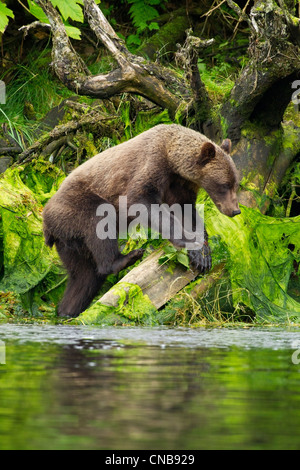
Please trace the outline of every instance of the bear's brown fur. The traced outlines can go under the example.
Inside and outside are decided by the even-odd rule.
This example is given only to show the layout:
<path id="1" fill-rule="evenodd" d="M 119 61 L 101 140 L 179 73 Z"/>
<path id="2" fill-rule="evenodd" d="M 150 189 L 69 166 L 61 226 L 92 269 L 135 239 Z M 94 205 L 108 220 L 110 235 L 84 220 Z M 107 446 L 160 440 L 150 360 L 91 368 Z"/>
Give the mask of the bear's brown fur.
<path id="1" fill-rule="evenodd" d="M 97 238 L 96 227 L 99 219 L 96 215 L 97 208 L 104 203 L 111 203 L 118 212 L 119 196 L 127 196 L 128 205 L 141 203 L 150 208 L 152 204 L 195 204 L 197 192 L 201 186 L 205 189 L 221 212 L 229 216 L 240 214 L 237 198 L 238 180 L 236 168 L 229 154 L 231 145 L 228 139 L 219 147 L 201 134 L 192 130 L 174 124 L 172 125 L 159 125 L 118 146 L 109 149 L 97 155 L 72 172 L 63 183 L 58 191 L 45 207 L 43 215 L 45 240 L 49 246 L 56 245 L 57 250 L 68 272 L 69 278 L 67 289 L 58 310 L 59 315 L 76 317 L 87 308 L 96 295 L 108 274 L 117 272 L 132 264 L 143 255 L 143 250 L 135 250 L 124 257 L 119 251 L 117 240 L 101 240 Z M 202 250 L 188 252 L 193 267 L 204 271 L 210 268 L 211 264 L 209 247 L 206 241 Z M 171 237 L 171 241 L 177 246 L 185 246 L 185 242 L 177 240 Z"/>

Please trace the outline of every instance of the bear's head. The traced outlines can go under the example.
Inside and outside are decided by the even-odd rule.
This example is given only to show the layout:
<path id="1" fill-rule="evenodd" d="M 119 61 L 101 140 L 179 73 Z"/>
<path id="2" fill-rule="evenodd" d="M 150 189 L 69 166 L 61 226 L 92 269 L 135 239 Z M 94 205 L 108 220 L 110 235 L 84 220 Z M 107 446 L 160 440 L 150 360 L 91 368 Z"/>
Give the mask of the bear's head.
<path id="1" fill-rule="evenodd" d="M 221 213 L 226 215 L 232 217 L 241 213 L 238 202 L 237 193 L 239 186 L 239 179 L 237 170 L 233 161 L 230 155 L 231 147 L 231 141 L 226 138 L 220 146 L 216 145 L 209 141 L 203 143 L 201 147 L 200 155 L 197 162 L 199 170 L 199 178 L 201 186 L 205 189 Z"/>

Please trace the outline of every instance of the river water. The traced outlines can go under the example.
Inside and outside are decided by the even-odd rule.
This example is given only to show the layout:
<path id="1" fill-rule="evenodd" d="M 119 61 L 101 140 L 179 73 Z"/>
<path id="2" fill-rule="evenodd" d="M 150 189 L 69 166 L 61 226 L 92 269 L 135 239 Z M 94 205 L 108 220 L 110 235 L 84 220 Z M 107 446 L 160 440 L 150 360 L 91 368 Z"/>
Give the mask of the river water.
<path id="1" fill-rule="evenodd" d="M 263 449 L 300 449 L 300 331 L 296 329 L 261 328 L 237 329 L 131 328 L 96 328 L 69 326 L 49 326 L 0 324 L 0 411 L 0 449 L 73 449 L 140 450 Z"/>

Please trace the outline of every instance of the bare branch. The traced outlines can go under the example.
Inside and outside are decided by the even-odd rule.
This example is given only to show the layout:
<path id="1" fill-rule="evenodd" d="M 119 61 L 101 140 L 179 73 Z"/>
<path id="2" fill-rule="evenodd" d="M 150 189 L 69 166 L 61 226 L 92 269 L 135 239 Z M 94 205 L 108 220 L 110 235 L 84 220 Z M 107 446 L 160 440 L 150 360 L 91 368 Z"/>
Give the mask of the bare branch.
<path id="1" fill-rule="evenodd" d="M 36 0 L 36 3 L 41 7 L 48 18 L 50 23 L 53 36 L 53 50 L 52 48 L 53 66 L 56 73 L 63 83 L 67 84 L 70 88 L 76 91 L 80 88 L 81 83 L 85 81 L 87 75 L 89 75 L 89 71 L 85 64 L 73 48 L 68 36 L 64 25 L 59 14 L 49 0 Z M 74 81 L 74 75 L 76 78 Z"/>
<path id="2" fill-rule="evenodd" d="M 120 67 L 127 67 L 129 62 L 128 58 L 130 54 L 126 47 L 124 42 L 119 38 L 107 20 L 98 6 L 93 0 L 84 0 L 85 14 L 87 18 L 91 28 L 94 32 L 97 37 L 105 46 L 111 53 L 118 63 Z"/>
<path id="3" fill-rule="evenodd" d="M 96 111 L 83 116 L 80 119 L 71 121 L 66 124 L 57 125 L 50 133 L 44 135 L 30 147 L 20 154 L 18 159 L 18 163 L 26 163 L 32 159 L 37 153 L 41 153 L 42 149 L 46 148 L 47 149 L 43 154 L 47 154 L 58 146 L 60 146 L 64 143 L 69 143 L 68 140 L 69 136 L 75 133 L 80 129 L 90 129 L 92 125 L 105 131 L 109 130 L 109 126 L 104 121 L 110 121 L 116 117 L 112 115 L 104 115 Z M 51 146 L 49 151 L 49 145 Z"/>
<path id="4" fill-rule="evenodd" d="M 37 4 L 41 7 L 49 20 L 53 37 L 52 64 L 59 79 L 70 89 L 81 95 L 85 95 L 100 98 L 108 98 L 124 92 L 141 95 L 159 106 L 168 110 L 171 117 L 174 117 L 178 109 L 187 110 L 192 98 L 191 85 L 177 73 L 157 63 L 150 62 L 139 56 L 134 55 L 129 52 L 123 40 L 119 38 L 107 20 L 94 0 L 84 0 L 85 14 L 91 28 L 97 37 L 112 55 L 117 62 L 119 67 L 106 74 L 92 76 L 84 63 L 73 47 L 59 13 L 53 6 L 50 0 L 36 0 Z M 181 111 L 182 115 L 186 111 Z"/>
<path id="5" fill-rule="evenodd" d="M 245 12 L 245 11 L 240 8 L 238 4 L 231 0 L 227 0 L 227 3 L 230 8 L 236 12 L 239 18 L 247 22 L 251 29 L 252 29 L 252 24 L 249 17 L 248 16 Z"/>
<path id="6" fill-rule="evenodd" d="M 187 31 L 187 37 L 183 46 L 177 46 L 178 50 L 175 56 L 176 63 L 180 65 L 184 70 L 188 81 L 191 85 L 194 97 L 194 104 L 198 107 L 197 112 L 202 115 L 203 121 L 209 118 L 210 112 L 212 105 L 207 91 L 199 73 L 198 62 L 200 51 L 212 45 L 216 41 L 213 39 L 207 40 L 203 40 L 192 35 L 192 31 L 191 29 Z"/>
<path id="7" fill-rule="evenodd" d="M 19 28 L 19 31 L 24 31 L 24 37 L 26 37 L 30 29 L 34 29 L 38 27 L 44 28 L 47 29 L 51 29 L 51 25 L 47 23 L 43 23 L 39 21 L 36 21 L 28 25 L 22 26 L 23 27 Z"/>

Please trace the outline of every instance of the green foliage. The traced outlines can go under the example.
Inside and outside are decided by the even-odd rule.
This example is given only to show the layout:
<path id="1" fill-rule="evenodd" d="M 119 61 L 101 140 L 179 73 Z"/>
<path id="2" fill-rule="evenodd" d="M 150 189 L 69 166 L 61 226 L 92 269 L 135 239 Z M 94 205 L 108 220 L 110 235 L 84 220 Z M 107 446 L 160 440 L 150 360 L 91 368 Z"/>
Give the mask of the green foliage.
<path id="1" fill-rule="evenodd" d="M 140 45 L 142 41 L 140 37 L 142 32 L 149 31 L 158 30 L 159 26 L 157 22 L 153 21 L 159 16 L 159 11 L 154 7 L 158 6 L 162 7 L 167 0 L 127 0 L 131 6 L 129 11 L 133 24 L 136 29 L 136 34 L 132 34 L 128 36 L 127 41 L 128 46 L 131 44 Z"/>
<path id="2" fill-rule="evenodd" d="M 84 22 L 83 5 L 83 0 L 50 0 L 54 7 L 57 7 L 62 17 L 67 33 L 71 38 L 79 40 L 81 39 L 81 33 L 80 29 L 74 26 L 70 25 L 68 21 L 69 19 L 76 22 L 82 23 Z M 42 23 L 50 23 L 42 8 L 35 3 L 34 0 L 27 0 L 30 13 Z M 97 4 L 100 3 L 100 0 L 95 0 Z"/>
<path id="3" fill-rule="evenodd" d="M 49 110 L 60 103 L 62 99 L 66 98 L 72 94 L 54 75 L 49 67 L 49 62 L 51 59 L 51 51 L 47 46 L 40 50 L 37 45 L 34 50 L 28 53 L 24 63 L 14 65 L 4 74 L 0 78 L 7 82 L 6 91 L 6 104 L 0 105 L 0 123 L 6 124 L 8 134 L 23 148 L 32 143 L 35 137 L 39 122 L 46 114 Z M 31 115 L 25 110 L 28 106 L 32 109 Z"/>
<path id="4" fill-rule="evenodd" d="M 133 25 L 140 31 L 147 29 L 157 29 L 158 25 L 152 21 L 159 16 L 157 9 L 153 7 L 159 5 L 163 2 L 160 0 L 128 0 L 128 3 L 132 5 L 130 8 L 129 12 L 132 19 Z"/>
<path id="5" fill-rule="evenodd" d="M 176 264 L 179 264 L 183 266 L 187 269 L 189 269 L 189 258 L 186 249 L 177 250 L 173 245 L 166 245 L 168 246 L 163 246 L 163 250 L 165 254 L 160 257 L 159 259 L 159 263 L 161 264 L 168 263 L 169 265 L 169 269 L 172 271 Z"/>
<path id="6" fill-rule="evenodd" d="M 51 2 L 54 7 L 58 7 L 59 10 L 62 16 L 65 21 L 69 19 L 79 22 L 83 23 L 84 19 L 83 10 L 82 11 L 83 0 L 51 0 Z"/>
<path id="7" fill-rule="evenodd" d="M 203 81 L 208 91 L 210 96 L 214 102 L 218 103 L 225 95 L 229 94 L 234 85 L 234 77 L 232 71 L 232 67 L 228 63 L 224 63 L 219 66 L 216 65 L 212 67 L 207 66 L 203 59 L 198 59 L 198 67 Z"/>
<path id="8" fill-rule="evenodd" d="M 130 324 L 157 325 L 158 323 L 156 316 L 157 311 L 155 307 L 151 302 L 148 296 L 143 294 L 141 288 L 137 285 L 131 284 L 124 282 L 120 282 L 113 287 L 113 292 L 116 297 L 118 297 L 118 306 L 115 308 L 108 307 L 97 302 L 78 317 L 74 322 L 76 324 L 99 324 L 103 325 L 114 324 Z"/>
<path id="9" fill-rule="evenodd" d="M 3 33 L 5 30 L 9 22 L 9 18 L 14 18 L 14 15 L 11 9 L 8 8 L 3 0 L 0 0 L 0 33 Z"/>
<path id="10" fill-rule="evenodd" d="M 37 314 L 43 304 L 42 296 L 48 309 L 51 302 L 57 302 L 62 292 L 65 274 L 57 255 L 54 250 L 50 250 L 44 243 L 41 214 L 43 205 L 57 190 L 64 177 L 55 167 L 43 162 L 36 162 L 31 165 L 8 170 L 0 177 L 0 247 L 0 293 L 13 292 L 19 294 L 27 311 Z"/>
<path id="11" fill-rule="evenodd" d="M 269 214 L 273 216 L 289 217 L 295 215 L 296 212 L 299 213 L 300 197 L 300 161 L 295 161 L 286 173 L 282 183 L 281 187 L 274 198 L 272 198 L 271 203 L 272 205 Z M 298 211 L 294 209 L 294 208 L 298 208 Z"/>
<path id="12" fill-rule="evenodd" d="M 206 50 L 204 56 L 198 60 L 198 68 L 202 79 L 213 101 L 219 103 L 224 97 L 229 95 L 234 85 L 236 77 L 247 63 L 248 59 L 245 53 L 248 46 L 248 38 L 243 35 L 238 35 L 233 42 L 226 40 L 222 37 L 218 36 L 215 37 L 215 43 Z"/>
<path id="13" fill-rule="evenodd" d="M 4 122 L 6 122 L 8 126 L 7 134 L 12 140 L 16 142 L 17 146 L 18 144 L 22 150 L 25 150 L 26 146 L 25 139 L 26 137 L 27 142 L 32 142 L 31 135 L 29 131 L 28 133 L 28 128 L 21 129 L 18 123 L 13 123 L 9 118 L 1 107 L 0 108 L 0 112 L 2 116 L 2 119 L 4 116 Z M 1 116 L 0 118 L 0 123 L 1 121 Z"/>
<path id="14" fill-rule="evenodd" d="M 171 124 L 172 122 L 166 109 L 158 113 L 157 108 L 152 111 L 139 111 L 137 105 L 133 106 L 131 102 L 125 95 L 119 105 L 118 112 L 122 122 L 124 126 L 124 136 L 122 140 L 123 142 L 159 124 Z"/>
<path id="15" fill-rule="evenodd" d="M 288 295 L 288 284 L 294 269 L 294 263 L 300 263 L 300 217 L 278 219 L 262 215 L 258 210 L 242 207 L 242 214 L 234 219 L 229 218 L 219 213 L 217 209 L 208 198 L 205 205 L 206 209 L 205 220 L 209 236 L 220 236 L 229 253 L 229 270 L 234 306 L 243 305 L 255 312 L 257 320 L 278 321 L 299 321 L 300 313 L 300 304 Z"/>
<path id="16" fill-rule="evenodd" d="M 32 15 L 42 23 L 47 23 L 49 22 L 47 17 L 42 8 L 35 3 L 34 0 L 27 0 L 29 10 Z"/>

